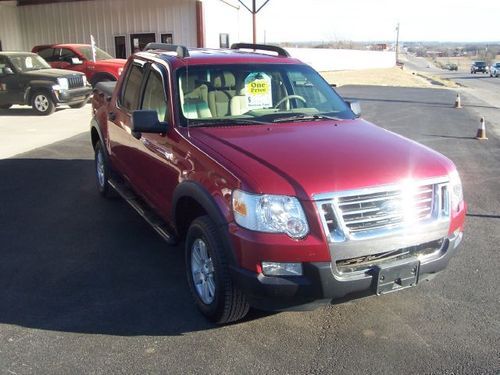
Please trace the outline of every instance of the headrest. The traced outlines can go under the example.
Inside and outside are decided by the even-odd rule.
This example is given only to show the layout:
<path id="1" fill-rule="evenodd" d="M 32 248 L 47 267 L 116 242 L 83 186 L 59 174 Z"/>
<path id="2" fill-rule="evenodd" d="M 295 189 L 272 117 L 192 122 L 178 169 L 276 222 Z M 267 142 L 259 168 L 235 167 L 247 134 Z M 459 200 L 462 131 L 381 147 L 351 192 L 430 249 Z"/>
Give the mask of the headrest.
<path id="1" fill-rule="evenodd" d="M 214 88 L 218 88 L 218 89 L 222 88 L 227 89 L 232 89 L 235 87 L 236 83 L 235 77 L 233 73 L 229 72 L 222 72 L 215 76 L 213 83 Z"/>

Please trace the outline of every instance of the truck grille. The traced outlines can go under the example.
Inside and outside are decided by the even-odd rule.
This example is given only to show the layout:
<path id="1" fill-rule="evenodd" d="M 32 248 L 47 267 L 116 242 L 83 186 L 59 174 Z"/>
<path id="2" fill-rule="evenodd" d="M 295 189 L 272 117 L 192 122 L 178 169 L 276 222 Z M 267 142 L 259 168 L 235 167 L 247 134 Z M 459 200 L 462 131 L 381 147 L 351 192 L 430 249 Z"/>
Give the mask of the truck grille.
<path id="1" fill-rule="evenodd" d="M 440 215 L 447 215 L 448 206 L 447 201 L 448 197 L 447 184 L 439 183 L 423 183 L 410 186 L 400 185 L 335 193 L 326 199 L 317 203 L 323 216 L 323 221 L 330 234 L 339 234 L 343 237 L 360 235 L 399 228 L 405 225 L 429 220 Z"/>
<path id="2" fill-rule="evenodd" d="M 408 193 L 400 190 L 379 192 L 375 193 L 343 197 L 339 197 L 338 202 L 338 207 L 344 223 L 348 230 L 352 233 L 397 225 L 402 223 L 406 220 L 420 220 L 429 218 L 432 210 L 433 194 L 433 185 L 425 185 L 418 187 L 415 192 Z"/>
<path id="3" fill-rule="evenodd" d="M 68 79 L 69 89 L 80 88 L 84 86 L 83 77 L 79 75 L 77 76 L 73 76 L 66 78 Z"/>

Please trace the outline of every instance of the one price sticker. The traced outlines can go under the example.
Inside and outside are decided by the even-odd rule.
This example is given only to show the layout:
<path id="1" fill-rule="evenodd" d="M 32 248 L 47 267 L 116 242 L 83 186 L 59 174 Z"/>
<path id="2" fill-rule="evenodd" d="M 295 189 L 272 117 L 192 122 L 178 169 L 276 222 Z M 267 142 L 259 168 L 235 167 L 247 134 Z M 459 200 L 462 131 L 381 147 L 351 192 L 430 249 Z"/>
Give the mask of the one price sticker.
<path id="1" fill-rule="evenodd" d="M 245 93 L 249 110 L 256 109 L 268 108 L 272 107 L 272 100 L 271 79 L 268 75 L 264 73 L 256 72 L 248 75 L 245 80 Z"/>

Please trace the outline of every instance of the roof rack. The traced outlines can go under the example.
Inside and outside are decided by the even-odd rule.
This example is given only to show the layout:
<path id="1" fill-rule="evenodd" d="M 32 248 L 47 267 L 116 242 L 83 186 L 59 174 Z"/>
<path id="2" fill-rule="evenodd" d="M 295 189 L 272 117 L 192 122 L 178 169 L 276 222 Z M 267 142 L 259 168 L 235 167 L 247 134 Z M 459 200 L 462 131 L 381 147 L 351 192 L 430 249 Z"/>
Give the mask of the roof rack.
<path id="1" fill-rule="evenodd" d="M 183 58 L 191 56 L 190 55 L 188 50 L 185 46 L 179 45 L 170 44 L 162 43 L 158 43 L 150 42 L 152 43 L 148 43 L 144 49 L 144 51 L 153 50 L 160 50 L 172 52 L 176 52 L 177 53 L 177 57 Z"/>
<path id="2" fill-rule="evenodd" d="M 283 48 L 277 46 L 261 44 L 243 43 L 236 43 L 231 45 L 231 49 L 237 50 L 242 49 L 248 49 L 255 50 L 268 51 L 275 52 L 280 56 L 286 57 L 290 57 L 290 54 Z"/>

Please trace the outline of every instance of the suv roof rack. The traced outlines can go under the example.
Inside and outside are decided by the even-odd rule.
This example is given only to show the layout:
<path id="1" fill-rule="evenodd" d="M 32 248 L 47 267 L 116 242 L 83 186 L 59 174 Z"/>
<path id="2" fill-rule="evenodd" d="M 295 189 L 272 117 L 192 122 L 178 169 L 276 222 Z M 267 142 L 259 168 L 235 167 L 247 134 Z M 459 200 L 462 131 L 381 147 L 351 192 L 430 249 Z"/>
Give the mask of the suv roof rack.
<path id="1" fill-rule="evenodd" d="M 283 48 L 277 46 L 261 44 L 243 43 L 236 43 L 231 45 L 231 49 L 237 50 L 244 49 L 258 50 L 265 51 L 269 51 L 274 52 L 278 54 L 278 56 L 286 57 L 290 57 L 290 54 Z"/>
<path id="2" fill-rule="evenodd" d="M 162 43 L 158 43 L 150 42 L 152 43 L 148 43 L 144 49 L 144 51 L 153 50 L 160 50 L 172 52 L 176 52 L 177 53 L 177 57 L 183 58 L 191 56 L 190 55 L 188 50 L 185 46 L 179 45 L 170 44 Z"/>

